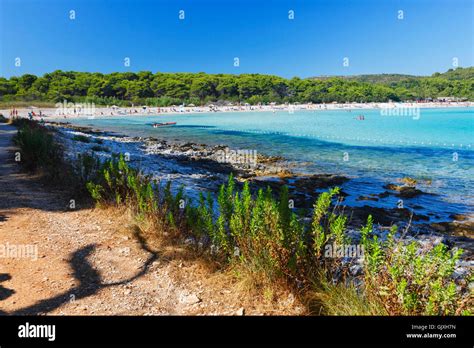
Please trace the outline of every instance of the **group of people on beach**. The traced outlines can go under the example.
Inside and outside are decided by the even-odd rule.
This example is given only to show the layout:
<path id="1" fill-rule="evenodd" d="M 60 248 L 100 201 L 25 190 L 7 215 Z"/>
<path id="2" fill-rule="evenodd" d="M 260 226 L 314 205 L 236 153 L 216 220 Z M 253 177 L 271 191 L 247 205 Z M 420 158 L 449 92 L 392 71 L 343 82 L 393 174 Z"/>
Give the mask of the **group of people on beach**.
<path id="1" fill-rule="evenodd" d="M 32 110 L 27 113 L 28 117 L 29 120 L 33 120 L 33 117 L 40 117 L 40 123 L 44 123 L 44 119 L 43 117 L 44 115 L 40 109 L 38 113 Z M 15 108 L 11 108 L 9 113 L 10 117 L 19 117 L 19 110 Z"/>

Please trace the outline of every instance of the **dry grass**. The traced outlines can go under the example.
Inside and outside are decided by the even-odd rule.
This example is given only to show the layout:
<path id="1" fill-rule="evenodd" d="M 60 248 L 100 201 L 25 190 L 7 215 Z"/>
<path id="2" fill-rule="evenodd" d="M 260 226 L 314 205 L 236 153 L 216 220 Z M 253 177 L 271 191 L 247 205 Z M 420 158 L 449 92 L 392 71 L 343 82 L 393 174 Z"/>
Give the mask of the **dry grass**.
<path id="1" fill-rule="evenodd" d="M 190 280 L 190 271 L 194 282 L 197 278 L 201 284 L 212 293 L 213 301 L 245 308 L 245 314 L 258 314 L 299 315 L 307 313 L 305 306 L 284 282 L 270 282 L 264 272 L 253 272 L 241 264 L 221 262 L 210 254 L 208 250 L 203 250 L 191 244 L 186 243 L 182 235 L 161 224 L 159 219 L 146 218 L 138 221 L 130 208 L 116 205 L 97 208 L 104 212 L 104 217 L 115 219 L 121 219 L 124 228 L 117 232 L 122 235 L 146 241 L 146 247 L 159 255 L 159 259 L 173 266 L 173 277 L 178 283 L 187 284 Z"/>
<path id="2" fill-rule="evenodd" d="M 361 289 L 357 289 L 353 284 L 333 284 L 321 275 L 319 284 L 315 285 L 314 290 L 308 292 L 305 298 L 306 305 L 309 309 L 311 314 L 316 315 L 351 316 L 378 315 L 387 315 L 387 313 L 382 305 L 377 300 L 367 298 Z"/>

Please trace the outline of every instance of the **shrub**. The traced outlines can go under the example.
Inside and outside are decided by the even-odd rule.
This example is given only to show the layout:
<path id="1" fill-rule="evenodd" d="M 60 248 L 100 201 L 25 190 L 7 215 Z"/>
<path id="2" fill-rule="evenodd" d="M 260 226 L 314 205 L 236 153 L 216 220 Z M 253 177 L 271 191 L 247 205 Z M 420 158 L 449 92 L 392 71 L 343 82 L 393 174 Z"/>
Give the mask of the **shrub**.
<path id="1" fill-rule="evenodd" d="M 463 293 L 457 286 L 453 278 L 456 263 L 463 251 L 459 249 L 449 250 L 447 246 L 441 243 L 431 248 L 425 250 L 417 241 L 408 242 L 395 239 L 396 227 L 392 228 L 386 241 L 381 241 L 373 234 L 372 217 L 369 216 L 367 224 L 361 231 L 362 242 L 365 250 L 364 270 L 365 276 L 365 286 L 368 292 L 377 297 L 389 314 L 404 315 L 449 315 L 470 314 L 472 310 L 472 297 Z"/>
<path id="2" fill-rule="evenodd" d="M 27 170 L 32 171 L 42 168 L 52 175 L 58 175 L 58 167 L 62 161 L 62 152 L 59 146 L 54 142 L 53 137 L 47 128 L 33 121 L 24 120 L 16 123 L 20 127 L 17 134 L 14 139 L 15 143 L 20 147 L 21 157 L 21 163 L 25 166 Z"/>
<path id="3" fill-rule="evenodd" d="M 323 252 L 328 244 L 343 246 L 351 242 L 346 233 L 347 218 L 338 212 L 338 204 L 333 203 L 340 190 L 336 188 L 320 194 L 314 206 L 311 223 L 306 223 L 302 216 L 297 215 L 289 206 L 289 193 L 286 187 L 281 188 L 278 200 L 269 188 L 252 194 L 247 182 L 241 190 L 237 189 L 232 174 L 226 184 L 221 186 L 216 197 L 200 193 L 198 202 L 194 204 L 184 196 L 183 186 L 173 195 L 170 182 L 162 189 L 150 179 L 128 165 L 121 154 L 101 163 L 93 155 L 85 155 L 80 158 L 81 176 L 94 200 L 101 204 L 127 204 L 143 219 L 148 218 L 171 231 L 192 237 L 196 246 L 210 249 L 214 255 L 240 267 L 256 278 L 273 282 L 282 280 L 298 289 L 314 289 L 323 311 L 329 314 L 361 314 L 436 315 L 471 314 L 472 300 L 453 281 L 454 267 L 461 254 L 462 250 L 449 250 L 443 243 L 424 251 L 418 243 L 396 240 L 397 229 L 394 225 L 385 239 L 379 238 L 374 232 L 373 219 L 369 216 L 366 225 L 361 228 L 360 243 L 364 247 L 363 275 L 355 278 L 344 271 L 351 265 L 335 258 L 326 258 Z"/>

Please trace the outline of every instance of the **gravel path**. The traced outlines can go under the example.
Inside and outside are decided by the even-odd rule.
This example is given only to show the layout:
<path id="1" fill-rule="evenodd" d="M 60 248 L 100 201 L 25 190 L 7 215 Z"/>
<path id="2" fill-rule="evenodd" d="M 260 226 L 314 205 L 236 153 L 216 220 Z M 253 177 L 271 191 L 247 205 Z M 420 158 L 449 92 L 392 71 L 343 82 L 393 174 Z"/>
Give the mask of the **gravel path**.
<path id="1" fill-rule="evenodd" d="M 148 239 L 141 235 L 128 214 L 114 209 L 105 210 L 78 206 L 74 209 L 69 208 L 70 197 L 63 192 L 51 190 L 51 185 L 43 186 L 35 177 L 22 173 L 14 159 L 15 149 L 12 144 L 15 128 L 5 124 L 0 124 L 0 314 L 67 315 L 155 315 L 219 314 L 230 315 L 255 314 L 299 314 L 304 311 L 296 302 L 291 294 L 286 294 L 277 300 L 266 301 L 250 296 L 242 296 L 239 285 L 228 276 L 211 269 L 207 263 L 182 248 L 146 244 Z"/>

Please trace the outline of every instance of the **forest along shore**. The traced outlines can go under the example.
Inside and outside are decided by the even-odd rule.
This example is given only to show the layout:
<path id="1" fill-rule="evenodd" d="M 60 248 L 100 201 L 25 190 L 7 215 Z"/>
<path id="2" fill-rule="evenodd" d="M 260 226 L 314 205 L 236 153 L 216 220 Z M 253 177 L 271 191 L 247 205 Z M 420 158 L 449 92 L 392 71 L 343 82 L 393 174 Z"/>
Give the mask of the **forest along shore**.
<path id="1" fill-rule="evenodd" d="M 3 251 L 0 266 L 0 315 L 198 315 L 291 314 L 305 314 L 305 309 L 290 292 L 280 294 L 278 301 L 263 301 L 252 296 L 242 296 L 239 283 L 224 274 L 215 271 L 210 263 L 188 252 L 186 248 L 169 246 L 165 248 L 149 240 L 144 241 L 131 216 L 120 209 L 96 209 L 78 202 L 75 209 L 70 208 L 70 192 L 44 183 L 38 175 L 25 174 L 13 160 L 16 149 L 12 142 L 17 128 L 0 122 L 0 245 Z"/>
<path id="2" fill-rule="evenodd" d="M 343 185 L 351 179 L 347 177 L 328 173 L 322 174 L 300 174 L 292 172 L 292 163 L 281 157 L 267 156 L 257 153 L 256 164 L 251 165 L 237 161 L 222 161 L 222 154 L 234 154 L 238 157 L 238 149 L 232 149 L 225 145 L 210 146 L 188 142 L 169 142 L 150 137 L 146 138 L 129 137 L 117 134 L 111 134 L 88 127 L 83 127 L 62 123 L 47 123 L 56 130 L 58 139 L 63 143 L 67 155 L 73 160 L 77 153 L 92 152 L 103 158 L 110 157 L 112 153 L 128 153 L 130 165 L 139 167 L 143 172 L 150 175 L 163 185 L 170 180 L 175 193 L 183 185 L 186 194 L 197 203 L 199 193 L 217 192 L 220 185 L 226 182 L 229 174 L 233 173 L 241 187 L 247 180 L 253 190 L 270 187 L 276 194 L 284 184 L 290 188 L 294 206 L 306 211 L 309 219 L 313 204 L 320 193 L 330 188 Z M 461 267 L 474 267 L 474 220 L 472 216 L 454 216 L 450 221 L 430 223 L 425 216 L 419 215 L 407 208 L 398 208 L 388 209 L 365 205 L 360 207 L 346 207 L 344 211 L 348 218 L 349 234 L 357 234 L 369 215 L 373 216 L 380 235 L 386 235 L 391 225 L 395 224 L 406 231 L 407 236 L 418 239 L 427 245 L 433 245 L 441 241 L 448 244 L 457 246 L 465 250 Z M 382 194 L 390 194 L 404 198 L 423 193 L 410 183 L 408 178 L 404 178 L 399 182 L 387 185 L 387 191 Z M 342 191 L 342 196 L 348 195 Z"/>

